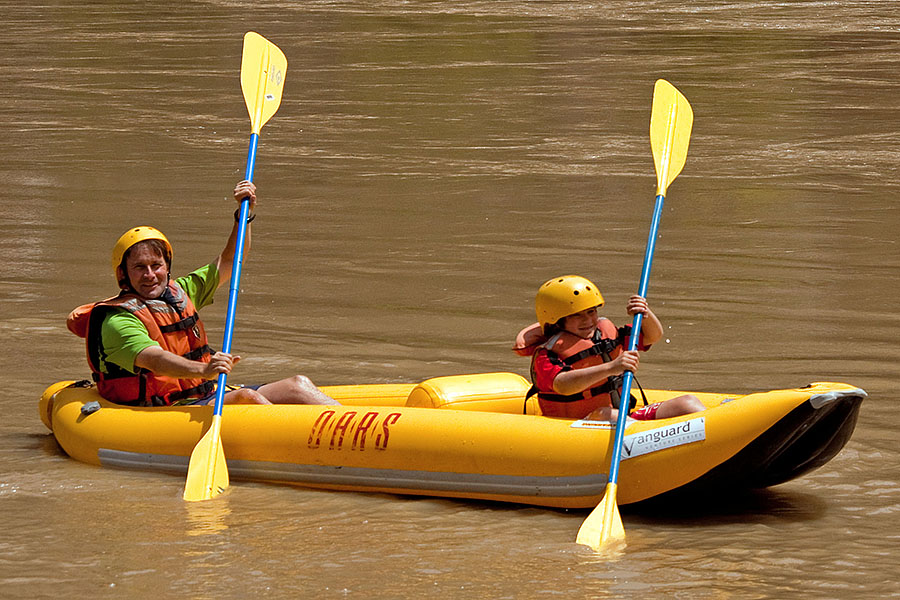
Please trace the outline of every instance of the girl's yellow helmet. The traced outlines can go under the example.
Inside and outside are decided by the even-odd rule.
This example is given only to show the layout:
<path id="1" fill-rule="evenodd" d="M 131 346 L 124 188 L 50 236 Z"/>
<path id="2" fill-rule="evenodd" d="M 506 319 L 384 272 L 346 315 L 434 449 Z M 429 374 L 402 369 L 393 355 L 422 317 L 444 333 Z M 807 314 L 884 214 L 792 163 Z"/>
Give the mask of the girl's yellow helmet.
<path id="1" fill-rule="evenodd" d="M 540 287 L 535 299 L 535 307 L 537 318 L 542 328 L 555 323 L 564 317 L 568 316 L 589 308 L 603 306 L 604 300 L 596 286 L 589 280 L 583 277 L 574 275 L 553 278 L 546 282 Z"/>

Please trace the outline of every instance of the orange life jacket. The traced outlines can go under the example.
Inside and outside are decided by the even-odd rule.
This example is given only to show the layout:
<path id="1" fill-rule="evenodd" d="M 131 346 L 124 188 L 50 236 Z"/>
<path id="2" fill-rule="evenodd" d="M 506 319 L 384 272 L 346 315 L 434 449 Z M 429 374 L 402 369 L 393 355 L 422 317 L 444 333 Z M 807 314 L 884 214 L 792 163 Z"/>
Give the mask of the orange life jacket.
<path id="1" fill-rule="evenodd" d="M 624 341 L 631 331 L 631 326 L 626 326 L 617 329 L 609 319 L 599 318 L 597 328 L 591 339 L 585 339 L 564 331 L 556 334 L 547 339 L 533 325 L 519 333 L 514 351 L 522 355 L 535 355 L 539 349 L 545 349 L 549 361 L 569 369 L 576 369 L 610 362 L 623 352 Z M 597 408 L 618 405 L 621 375 L 605 379 L 589 389 L 577 394 L 565 395 L 542 391 L 533 386 L 529 395 L 536 393 L 543 416 L 581 419 Z M 532 381 L 534 381 L 534 358 L 532 364 Z"/>
<path id="2" fill-rule="evenodd" d="M 165 406 L 190 397 L 204 397 L 215 389 L 214 382 L 198 378 L 180 379 L 157 375 L 145 369 L 133 373 L 105 360 L 106 356 L 102 344 L 101 325 L 106 315 L 114 309 L 124 309 L 137 317 L 146 328 L 150 338 L 159 343 L 163 349 L 191 360 L 209 362 L 212 353 L 204 328 L 193 302 L 179 285 L 170 281 L 164 294 L 158 299 L 149 300 L 132 293 L 123 292 L 116 296 L 102 301 L 81 306 L 72 311 L 67 320 L 69 330 L 86 340 L 87 359 L 101 396 L 113 402 L 136 406 Z M 101 357 L 106 370 L 101 370 Z"/>

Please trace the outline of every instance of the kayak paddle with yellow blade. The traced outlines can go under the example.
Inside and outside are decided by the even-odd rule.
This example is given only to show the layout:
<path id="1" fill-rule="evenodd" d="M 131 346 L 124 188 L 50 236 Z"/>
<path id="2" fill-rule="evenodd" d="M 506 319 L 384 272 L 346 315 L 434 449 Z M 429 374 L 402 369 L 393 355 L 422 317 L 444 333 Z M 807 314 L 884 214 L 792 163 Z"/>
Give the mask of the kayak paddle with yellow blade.
<path id="1" fill-rule="evenodd" d="M 667 187 L 681 171 L 686 159 L 693 119 L 692 110 L 687 100 L 676 88 L 666 81 L 660 79 L 655 82 L 650 123 L 650 139 L 657 177 L 657 195 L 641 275 L 638 294 L 646 298 L 658 229 Z M 626 370 L 623 381 L 608 482 L 603 499 L 582 524 L 575 542 L 600 550 L 625 541 L 625 534 L 616 499 L 618 474 L 632 382 L 634 373 Z M 632 333 L 629 339 L 628 350 L 633 352 L 637 347 L 643 314 L 638 312 L 633 318 Z"/>
<path id="2" fill-rule="evenodd" d="M 245 180 L 252 181 L 260 129 L 277 110 L 280 105 L 287 62 L 283 52 L 276 46 L 255 32 L 247 32 L 244 37 L 241 70 L 241 86 L 251 122 L 251 134 L 246 167 Z M 230 484 L 220 433 L 227 374 L 221 372 L 218 376 L 213 419 L 210 427 L 194 448 L 190 459 L 183 499 L 190 501 L 208 500 L 221 494 Z M 231 277 L 222 352 L 230 353 L 231 349 L 245 238 L 250 207 L 248 197 L 241 201 L 239 210 L 237 239 Z"/>

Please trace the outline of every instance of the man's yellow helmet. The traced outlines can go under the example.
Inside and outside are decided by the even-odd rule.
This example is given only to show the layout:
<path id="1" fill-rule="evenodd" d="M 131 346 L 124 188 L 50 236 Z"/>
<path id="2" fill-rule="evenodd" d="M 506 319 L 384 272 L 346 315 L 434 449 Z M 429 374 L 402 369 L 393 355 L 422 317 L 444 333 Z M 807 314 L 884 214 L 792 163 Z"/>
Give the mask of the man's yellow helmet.
<path id="1" fill-rule="evenodd" d="M 113 249 L 112 254 L 112 269 L 117 276 L 117 269 L 121 264 L 124 256 L 128 249 L 140 242 L 153 239 L 162 241 L 167 249 L 167 256 L 165 257 L 167 264 L 171 264 L 173 253 L 172 247 L 167 238 L 158 230 L 149 226 L 139 226 L 126 231 L 118 240 Z"/>
<path id="2" fill-rule="evenodd" d="M 604 299 L 595 285 L 589 280 L 583 277 L 574 275 L 553 278 L 546 282 L 540 287 L 535 299 L 535 307 L 537 318 L 542 328 L 557 322 L 562 318 L 593 307 L 598 307 L 604 305 Z"/>

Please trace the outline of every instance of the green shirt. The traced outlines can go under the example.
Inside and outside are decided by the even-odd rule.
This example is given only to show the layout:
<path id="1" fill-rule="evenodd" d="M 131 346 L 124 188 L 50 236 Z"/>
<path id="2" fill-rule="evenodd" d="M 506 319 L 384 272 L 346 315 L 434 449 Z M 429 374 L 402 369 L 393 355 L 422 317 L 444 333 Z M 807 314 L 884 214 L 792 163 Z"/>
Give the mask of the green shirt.
<path id="1" fill-rule="evenodd" d="M 136 372 L 134 362 L 137 355 L 146 348 L 152 346 L 160 346 L 157 342 L 151 339 L 146 328 L 138 317 L 124 309 L 110 311 L 101 325 L 102 346 L 106 354 L 106 362 L 110 362 L 130 372 Z M 211 263 L 175 280 L 184 290 L 198 311 L 202 308 L 211 304 L 216 290 L 219 284 L 219 274 L 214 264 Z M 102 357 L 100 369 L 106 371 Z"/>

